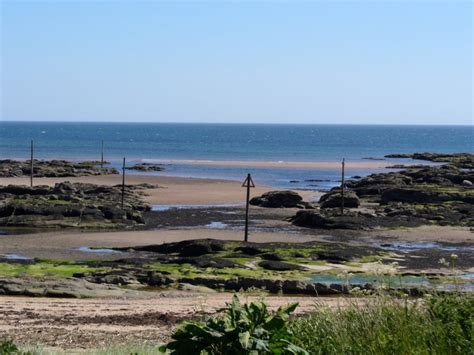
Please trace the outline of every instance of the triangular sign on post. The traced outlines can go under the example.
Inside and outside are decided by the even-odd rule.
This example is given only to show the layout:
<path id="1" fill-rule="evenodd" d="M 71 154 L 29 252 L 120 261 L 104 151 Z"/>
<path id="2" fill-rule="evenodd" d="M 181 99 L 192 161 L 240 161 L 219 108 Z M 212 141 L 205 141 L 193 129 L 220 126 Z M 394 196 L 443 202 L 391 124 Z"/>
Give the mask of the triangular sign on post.
<path id="1" fill-rule="evenodd" d="M 254 188 L 255 186 L 255 185 L 250 175 L 250 173 L 244 181 L 242 185 L 242 187 L 247 187 Z"/>

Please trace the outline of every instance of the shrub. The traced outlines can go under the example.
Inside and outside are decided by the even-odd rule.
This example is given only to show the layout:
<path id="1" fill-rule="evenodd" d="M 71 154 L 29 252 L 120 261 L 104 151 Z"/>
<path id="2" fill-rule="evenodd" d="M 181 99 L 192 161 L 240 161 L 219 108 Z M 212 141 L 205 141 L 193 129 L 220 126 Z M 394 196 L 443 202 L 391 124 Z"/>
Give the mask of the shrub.
<path id="1" fill-rule="evenodd" d="M 4 355 L 15 354 L 19 353 L 19 350 L 13 341 L 9 340 L 0 340 L 0 355 Z"/>
<path id="2" fill-rule="evenodd" d="M 289 317 L 298 304 L 292 304 L 285 307 L 281 307 L 274 313 L 269 312 L 264 302 L 253 302 L 249 304 L 241 305 L 238 297 L 234 295 L 232 303 L 227 308 L 222 317 L 210 318 L 204 323 L 186 322 L 181 325 L 172 337 L 173 341 L 160 349 L 175 354 L 224 354 L 234 355 L 255 354 L 307 354 L 306 351 L 292 343 L 294 337 L 288 327 Z"/>

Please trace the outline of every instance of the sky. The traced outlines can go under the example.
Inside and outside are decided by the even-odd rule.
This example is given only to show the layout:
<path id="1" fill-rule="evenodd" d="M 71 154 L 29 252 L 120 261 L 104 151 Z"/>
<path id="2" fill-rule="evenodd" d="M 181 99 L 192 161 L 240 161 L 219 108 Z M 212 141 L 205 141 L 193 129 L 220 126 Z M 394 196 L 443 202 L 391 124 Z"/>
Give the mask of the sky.
<path id="1" fill-rule="evenodd" d="M 471 1 L 446 0 L 352 1 L 164 1 L 65 0 L 59 1 L 0 0 L 1 78 L 0 120 L 52 121 L 93 121 L 251 123 L 452 124 L 473 125 L 473 5 Z"/>

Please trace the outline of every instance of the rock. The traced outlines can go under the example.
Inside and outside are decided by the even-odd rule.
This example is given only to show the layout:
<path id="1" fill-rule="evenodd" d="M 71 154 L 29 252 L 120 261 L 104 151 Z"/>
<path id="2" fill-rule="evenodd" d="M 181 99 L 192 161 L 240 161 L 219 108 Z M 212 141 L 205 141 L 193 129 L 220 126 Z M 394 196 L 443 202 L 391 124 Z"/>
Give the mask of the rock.
<path id="1" fill-rule="evenodd" d="M 137 164 L 131 167 L 130 167 L 125 168 L 129 170 L 144 171 L 163 171 L 164 169 L 165 168 L 161 166 L 156 164 L 146 163 L 140 163 L 142 164 Z"/>
<path id="2" fill-rule="evenodd" d="M 179 257 L 181 258 L 176 258 L 165 260 L 167 261 L 162 261 L 163 263 L 182 264 L 189 264 L 194 265 L 201 268 L 206 268 L 210 267 L 219 269 L 226 268 L 233 268 L 238 267 L 242 268 L 242 265 L 233 262 L 229 260 L 220 258 L 198 257 Z"/>
<path id="3" fill-rule="evenodd" d="M 126 219 L 127 216 L 125 211 L 117 207 L 111 206 L 104 206 L 100 209 L 105 217 L 106 218 L 112 220 L 121 220 Z"/>
<path id="4" fill-rule="evenodd" d="M 311 254 L 311 258 L 314 260 L 321 260 L 325 261 L 329 263 L 338 264 L 349 261 L 350 260 L 346 257 L 332 253 L 319 252 Z"/>
<path id="5" fill-rule="evenodd" d="M 180 283 L 177 285 L 177 289 L 183 291 L 189 291 L 199 293 L 215 293 L 216 291 L 208 287 L 196 285 L 192 285 L 188 283 Z"/>
<path id="6" fill-rule="evenodd" d="M 79 298 L 102 297 L 122 297 L 128 295 L 136 295 L 136 292 L 122 289 L 116 286 L 110 285 L 99 285 L 85 280 L 74 278 L 56 280 L 40 280 L 12 278 L 0 278 L 0 294 L 9 295 L 37 297 Z"/>
<path id="7" fill-rule="evenodd" d="M 260 257 L 265 260 L 276 261 L 283 261 L 284 259 L 279 255 L 275 253 L 267 253 L 260 255 Z"/>
<path id="8" fill-rule="evenodd" d="M 16 226 L 38 228 L 109 228 L 115 225 L 123 227 L 135 224 L 144 224 L 145 222 L 142 212 L 150 209 L 149 205 L 143 201 L 142 196 L 132 190 L 126 191 L 124 209 L 117 207 L 117 203 L 121 198 L 121 189 L 112 187 L 81 183 L 73 183 L 67 182 L 58 183 L 52 188 L 45 186 L 36 186 L 32 187 L 11 185 L 4 187 L 0 187 L 0 225 Z"/>
<path id="9" fill-rule="evenodd" d="M 265 193 L 259 197 L 255 197 L 250 200 L 250 204 L 262 207 L 273 208 L 290 208 L 299 207 L 301 208 L 300 204 L 302 203 L 302 197 L 295 192 L 291 191 L 271 191 Z"/>
<path id="10" fill-rule="evenodd" d="M 282 271 L 301 270 L 305 270 L 305 268 L 299 265 L 292 264 L 284 262 L 278 261 L 273 261 L 267 260 L 259 263 L 260 264 L 258 265 L 267 270 Z"/>
<path id="11" fill-rule="evenodd" d="M 118 174 L 117 170 L 113 168 L 101 168 L 97 166 L 101 163 L 89 161 L 76 163 L 61 160 L 44 161 L 34 160 L 34 177 L 69 177 L 90 176 L 112 174 Z M 0 177 L 13 177 L 30 176 L 30 161 L 19 161 L 6 159 L 8 160 L 0 160 Z"/>
<path id="12" fill-rule="evenodd" d="M 463 186 L 473 186 L 473 183 L 469 180 L 463 180 L 462 183 Z"/>
<path id="13" fill-rule="evenodd" d="M 282 280 L 260 279 L 240 277 L 227 280 L 212 279 L 204 278 L 182 278 L 178 281 L 185 283 L 188 283 L 194 285 L 204 285 L 207 287 L 214 289 L 223 289 L 235 291 L 253 289 L 261 289 L 272 293 L 295 294 L 318 295 L 343 294 L 347 294 L 351 288 L 351 286 L 339 285 L 328 285 L 317 283 L 312 284 L 296 280 Z M 358 286 L 359 289 L 372 289 L 371 285 Z"/>
<path id="14" fill-rule="evenodd" d="M 395 201 L 410 203 L 437 203 L 449 201 L 461 201 L 469 203 L 474 203 L 474 193 L 464 194 L 458 191 L 432 190 L 420 188 L 391 188 L 382 192 L 381 197 L 381 202 L 384 203 Z"/>
<path id="15" fill-rule="evenodd" d="M 192 257 L 204 255 L 224 250 L 223 243 L 222 241 L 209 239 L 199 239 L 197 240 L 187 240 L 179 242 L 173 243 L 169 243 L 158 245 L 140 246 L 132 248 L 138 251 L 146 251 L 165 254 L 178 254 L 184 257 Z"/>
<path id="16" fill-rule="evenodd" d="M 38 186 L 32 187 L 21 185 L 9 185 L 5 187 L 1 186 L 0 187 L 0 194 L 9 194 L 18 196 L 27 195 L 31 195 L 35 196 L 40 195 L 47 195 L 51 193 L 51 189 L 49 187 L 45 186 Z"/>
<path id="17" fill-rule="evenodd" d="M 387 158 L 410 158 L 418 160 L 422 160 L 436 162 L 442 162 L 451 164 L 456 166 L 460 168 L 470 169 L 474 169 L 474 154 L 467 153 L 443 154 L 424 152 L 426 153 L 403 154 L 391 154 L 384 156 Z"/>
<path id="18" fill-rule="evenodd" d="M 322 196 L 319 201 L 321 208 L 336 208 L 341 206 L 342 201 L 341 190 L 331 190 L 330 192 Z M 357 195 L 353 191 L 347 190 L 344 193 L 344 208 L 356 208 L 360 206 L 360 201 Z"/>
<path id="19" fill-rule="evenodd" d="M 246 255 L 254 256 L 256 255 L 263 254 L 264 252 L 264 251 L 257 247 L 253 246 L 241 246 L 234 249 L 234 250 L 242 253 Z"/>

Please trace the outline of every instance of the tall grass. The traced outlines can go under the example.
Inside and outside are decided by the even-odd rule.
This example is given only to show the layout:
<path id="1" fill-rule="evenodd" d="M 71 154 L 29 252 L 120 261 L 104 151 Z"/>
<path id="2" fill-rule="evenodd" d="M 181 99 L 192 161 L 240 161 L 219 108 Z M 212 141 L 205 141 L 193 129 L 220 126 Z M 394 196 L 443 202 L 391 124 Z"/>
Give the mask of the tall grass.
<path id="1" fill-rule="evenodd" d="M 351 305 L 345 308 L 331 309 L 319 307 L 314 314 L 297 318 L 289 325 L 296 336 L 294 343 L 305 349 L 311 354 L 433 354 L 474 354 L 474 295 L 441 295 L 421 300 L 416 302 L 385 297 L 377 297 L 373 302 L 369 302 L 363 305 Z"/>

